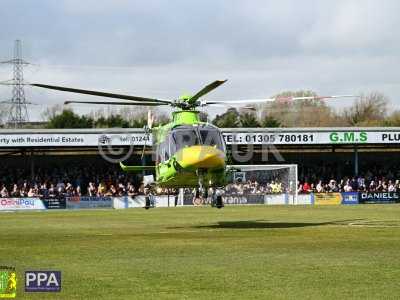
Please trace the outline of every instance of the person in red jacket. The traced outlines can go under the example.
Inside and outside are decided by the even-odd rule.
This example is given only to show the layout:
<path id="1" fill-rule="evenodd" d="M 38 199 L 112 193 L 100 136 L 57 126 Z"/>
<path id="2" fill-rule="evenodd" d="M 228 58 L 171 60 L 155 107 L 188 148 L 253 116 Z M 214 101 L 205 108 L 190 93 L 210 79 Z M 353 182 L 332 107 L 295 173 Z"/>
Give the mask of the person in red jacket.
<path id="1" fill-rule="evenodd" d="M 302 188 L 304 193 L 309 193 L 311 189 L 311 187 L 307 181 L 304 182 L 306 183 L 304 183 Z"/>

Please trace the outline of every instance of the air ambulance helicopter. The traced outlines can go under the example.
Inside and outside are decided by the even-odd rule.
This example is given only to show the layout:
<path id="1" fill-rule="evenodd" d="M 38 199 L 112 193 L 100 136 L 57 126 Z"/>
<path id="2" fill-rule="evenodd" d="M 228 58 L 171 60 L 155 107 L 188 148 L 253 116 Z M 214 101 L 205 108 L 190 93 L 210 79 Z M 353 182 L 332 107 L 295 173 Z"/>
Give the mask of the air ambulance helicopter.
<path id="1" fill-rule="evenodd" d="M 154 186 L 170 188 L 195 188 L 197 194 L 202 193 L 206 198 L 209 187 L 222 188 L 227 184 L 227 176 L 231 169 L 227 163 L 226 146 L 220 129 L 210 123 L 200 121 L 198 108 L 216 105 L 234 106 L 244 104 L 252 104 L 279 101 L 314 100 L 347 97 L 355 97 L 351 95 L 323 96 L 289 97 L 283 97 L 233 101 L 211 101 L 203 99 L 204 96 L 226 82 L 228 80 L 216 80 L 203 88 L 192 96 L 185 95 L 173 100 L 151 98 L 72 88 L 43 84 L 31 84 L 32 86 L 68 92 L 126 100 L 122 102 L 108 101 L 66 101 L 65 104 L 79 103 L 81 104 L 155 106 L 169 106 L 176 109 L 172 114 L 172 122 L 152 128 L 151 116 L 146 129 L 153 134 L 153 143 L 155 143 L 156 155 L 155 165 L 149 166 L 128 166 L 120 163 L 122 170 L 129 172 L 137 172 L 145 170 L 151 170 L 155 172 Z M 221 208 L 223 205 L 221 197 L 214 197 L 216 207 Z"/>

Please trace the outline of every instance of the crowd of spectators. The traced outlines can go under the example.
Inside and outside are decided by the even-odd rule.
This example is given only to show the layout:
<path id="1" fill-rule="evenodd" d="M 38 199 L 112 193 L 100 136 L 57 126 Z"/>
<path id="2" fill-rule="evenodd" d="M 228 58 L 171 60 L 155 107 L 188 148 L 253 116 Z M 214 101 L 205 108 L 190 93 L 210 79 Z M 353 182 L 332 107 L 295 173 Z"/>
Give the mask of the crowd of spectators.
<path id="1" fill-rule="evenodd" d="M 278 180 L 273 180 L 266 182 L 260 182 L 256 180 L 249 180 L 245 182 L 237 182 L 229 184 L 225 187 L 225 193 L 242 195 L 245 194 L 268 194 L 281 193 L 285 191 L 284 185 Z"/>
<path id="2" fill-rule="evenodd" d="M 141 179 L 137 174 L 125 173 L 117 166 L 101 166 L 82 167 L 73 166 L 58 168 L 38 168 L 32 173 L 25 168 L 15 168 L 7 167 L 0 170 L 0 197 L 55 197 L 64 196 L 68 197 L 81 196 L 135 196 L 145 192 Z M 400 192 L 400 168 L 392 168 L 396 171 L 374 168 L 357 177 L 336 177 L 330 169 L 320 170 L 307 169 L 308 172 L 299 173 L 304 180 L 299 179 L 298 193 L 325 192 L 348 192 L 355 191 L 362 192 L 366 191 L 375 192 Z M 277 178 L 267 180 L 251 178 L 242 182 L 237 181 L 226 186 L 225 193 L 246 194 L 270 194 L 286 192 L 288 188 L 285 181 Z M 157 188 L 156 194 L 175 194 L 177 190 Z"/>
<path id="3" fill-rule="evenodd" d="M 338 168 L 335 169 L 334 166 L 325 165 L 323 166 L 316 166 L 309 168 L 303 172 L 302 176 L 305 180 L 299 180 L 298 191 L 300 193 L 304 193 L 319 192 L 317 193 L 330 192 L 400 192 L 400 166 L 392 165 L 383 167 L 376 165 L 368 166 L 367 171 L 357 176 L 347 176 L 337 172 Z"/>
<path id="4" fill-rule="evenodd" d="M 367 181 L 365 177 L 361 176 L 359 177 L 355 177 L 338 180 L 332 179 L 327 182 L 320 180 L 316 183 L 309 183 L 307 180 L 303 183 L 299 183 L 298 190 L 299 193 L 310 193 L 315 192 L 319 193 L 330 192 L 400 192 L 400 180 L 395 180 L 387 179 L 384 177 L 380 177 L 368 180 Z"/>
<path id="5" fill-rule="evenodd" d="M 100 197 L 107 196 L 122 196 L 126 195 L 133 196 L 143 193 L 144 189 L 136 175 L 123 172 L 117 167 L 105 167 L 103 168 L 94 166 L 92 167 L 69 167 L 45 169 L 39 168 L 33 173 L 34 175 L 27 174 L 27 170 L 19 168 L 5 168 L 0 171 L 0 197 L 39 197 L 50 198 L 62 196 L 70 197 L 79 196 L 96 196 Z"/>

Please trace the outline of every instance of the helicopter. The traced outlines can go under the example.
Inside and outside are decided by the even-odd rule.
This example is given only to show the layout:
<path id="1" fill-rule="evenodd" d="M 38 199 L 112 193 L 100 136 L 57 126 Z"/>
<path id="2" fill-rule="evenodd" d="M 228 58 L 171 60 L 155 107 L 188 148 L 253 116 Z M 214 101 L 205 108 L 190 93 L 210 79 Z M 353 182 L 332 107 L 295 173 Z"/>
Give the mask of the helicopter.
<path id="1" fill-rule="evenodd" d="M 64 105 L 76 103 L 81 104 L 145 106 L 169 106 L 176 109 L 172 113 L 172 121 L 164 125 L 152 128 L 152 118 L 149 114 L 146 132 L 151 133 L 156 147 L 156 153 L 155 165 L 149 166 L 128 166 L 120 162 L 121 169 L 128 172 L 137 172 L 148 170 L 155 172 L 154 186 L 170 188 L 195 188 L 197 196 L 201 191 L 207 197 L 209 187 L 218 188 L 224 187 L 227 183 L 227 179 L 230 168 L 227 163 L 226 146 L 220 129 L 209 122 L 200 121 L 199 108 L 217 105 L 233 106 L 243 104 L 252 104 L 279 101 L 314 100 L 320 100 L 330 98 L 355 97 L 351 95 L 325 96 L 281 97 L 261 99 L 230 101 L 211 101 L 202 99 L 206 95 L 223 84 L 228 80 L 215 80 L 201 89 L 194 95 L 184 95 L 174 100 L 142 97 L 97 91 L 34 83 L 29 85 L 37 87 L 55 90 L 125 100 L 124 102 L 106 101 L 65 101 Z M 216 205 L 219 209 L 223 205 L 221 197 L 218 197 Z"/>

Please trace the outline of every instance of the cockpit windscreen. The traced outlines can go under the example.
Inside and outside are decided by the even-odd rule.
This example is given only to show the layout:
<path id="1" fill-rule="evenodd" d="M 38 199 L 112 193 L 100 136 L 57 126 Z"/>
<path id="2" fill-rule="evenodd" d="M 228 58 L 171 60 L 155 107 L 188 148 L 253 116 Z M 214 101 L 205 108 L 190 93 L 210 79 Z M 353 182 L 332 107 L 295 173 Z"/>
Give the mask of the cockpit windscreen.
<path id="1" fill-rule="evenodd" d="M 224 149 L 223 143 L 221 135 L 219 131 L 213 128 L 200 128 L 200 130 L 199 130 L 203 146 L 204 145 L 215 146 L 219 149 L 223 151 Z"/>
<path id="2" fill-rule="evenodd" d="M 176 151 L 185 147 L 201 144 L 200 143 L 197 133 L 195 129 L 186 129 L 184 130 L 177 130 L 173 132 L 172 137 L 173 135 L 173 139 L 176 149 Z"/>
<path id="3" fill-rule="evenodd" d="M 204 145 L 213 146 L 221 150 L 221 151 L 225 151 L 224 143 L 221 135 L 218 129 L 208 125 L 206 126 L 190 127 L 186 127 L 176 128 L 172 131 L 170 141 L 170 148 L 171 154 L 176 152 L 183 148 L 192 146 L 197 145 Z"/>

